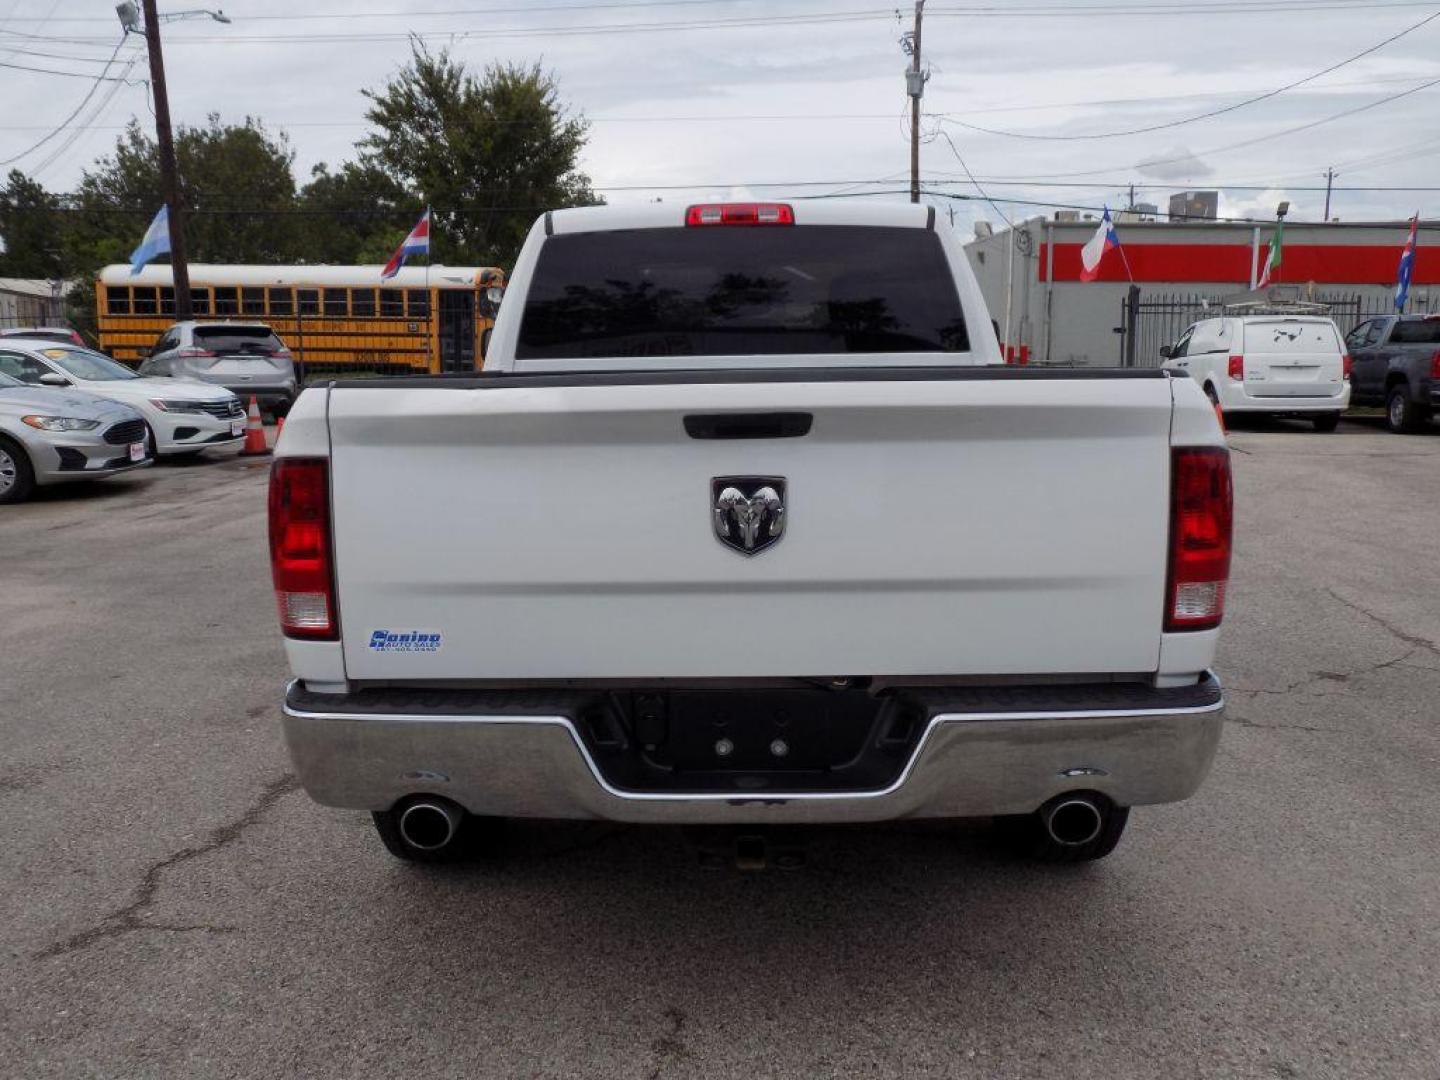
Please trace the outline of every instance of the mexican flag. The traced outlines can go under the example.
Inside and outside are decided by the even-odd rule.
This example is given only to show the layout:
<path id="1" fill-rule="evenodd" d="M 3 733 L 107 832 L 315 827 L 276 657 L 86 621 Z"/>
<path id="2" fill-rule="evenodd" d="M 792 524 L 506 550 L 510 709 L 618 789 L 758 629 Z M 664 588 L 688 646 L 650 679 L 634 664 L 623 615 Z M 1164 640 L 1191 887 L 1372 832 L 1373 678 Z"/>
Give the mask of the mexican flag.
<path id="1" fill-rule="evenodd" d="M 1283 220 L 1277 221 L 1275 231 L 1269 245 L 1267 261 L 1262 268 L 1256 288 L 1263 287 L 1270 283 L 1278 274 L 1282 259 Z"/>

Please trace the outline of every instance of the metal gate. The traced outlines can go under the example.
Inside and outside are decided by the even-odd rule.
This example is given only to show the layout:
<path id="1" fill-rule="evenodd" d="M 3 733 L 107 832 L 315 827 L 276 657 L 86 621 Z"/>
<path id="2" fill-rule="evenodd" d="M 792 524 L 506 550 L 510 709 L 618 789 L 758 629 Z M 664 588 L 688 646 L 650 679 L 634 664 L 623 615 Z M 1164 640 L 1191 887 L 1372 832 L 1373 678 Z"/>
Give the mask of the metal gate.
<path id="1" fill-rule="evenodd" d="M 1132 286 L 1121 303 L 1120 324 L 1115 330 L 1120 337 L 1119 362 L 1124 367 L 1158 368 L 1165 363 L 1159 352 L 1161 346 L 1175 343 L 1189 325 L 1202 319 L 1226 314 L 1226 302 L 1235 298 L 1235 293 L 1170 293 L 1144 294 L 1139 286 Z M 1395 313 L 1393 308 L 1376 299 L 1360 293 L 1314 293 L 1306 297 L 1307 302 L 1326 306 L 1343 336 L 1364 320 Z"/>

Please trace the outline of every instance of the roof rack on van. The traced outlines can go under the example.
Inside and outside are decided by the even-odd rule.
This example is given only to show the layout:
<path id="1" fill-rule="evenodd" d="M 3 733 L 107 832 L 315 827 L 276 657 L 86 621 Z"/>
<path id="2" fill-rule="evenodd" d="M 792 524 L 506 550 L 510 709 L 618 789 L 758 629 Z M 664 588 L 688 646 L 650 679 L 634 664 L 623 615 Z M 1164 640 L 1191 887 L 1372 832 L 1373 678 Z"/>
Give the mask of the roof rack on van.
<path id="1" fill-rule="evenodd" d="M 1223 314 L 1236 316 L 1251 315 L 1304 315 L 1327 316 L 1331 314 L 1331 305 L 1319 302 L 1301 301 L 1251 300 L 1222 304 Z"/>

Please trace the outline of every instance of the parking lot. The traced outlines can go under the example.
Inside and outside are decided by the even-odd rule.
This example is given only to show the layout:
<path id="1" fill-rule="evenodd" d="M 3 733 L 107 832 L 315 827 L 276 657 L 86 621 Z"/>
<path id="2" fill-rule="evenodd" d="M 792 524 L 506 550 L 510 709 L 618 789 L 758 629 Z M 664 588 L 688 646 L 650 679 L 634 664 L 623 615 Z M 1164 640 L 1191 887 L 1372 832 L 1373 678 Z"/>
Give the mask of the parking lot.
<path id="1" fill-rule="evenodd" d="M 1346 421 L 1334 436 L 1284 422 L 1232 432 L 1237 488 L 1237 556 L 1219 669 L 1229 694 L 1228 726 L 1211 779 L 1189 803 L 1138 810 L 1116 854 L 1087 868 L 1039 868 L 993 855 L 981 827 L 920 823 L 803 833 L 804 866 L 755 874 L 702 866 L 692 837 L 670 830 L 527 824 L 509 830 L 504 860 L 435 871 L 399 864 L 383 851 L 366 816 L 316 807 L 296 788 L 278 731 L 278 703 L 287 672 L 275 624 L 264 535 L 267 458 L 237 458 L 153 468 L 105 483 L 45 489 L 33 503 L 0 509 L 3 721 L 0 966 L 0 1071 L 16 1076 L 566 1076 L 1425 1077 L 1440 1075 L 1440 685 L 1440 432 L 1394 437 L 1376 421 Z"/>

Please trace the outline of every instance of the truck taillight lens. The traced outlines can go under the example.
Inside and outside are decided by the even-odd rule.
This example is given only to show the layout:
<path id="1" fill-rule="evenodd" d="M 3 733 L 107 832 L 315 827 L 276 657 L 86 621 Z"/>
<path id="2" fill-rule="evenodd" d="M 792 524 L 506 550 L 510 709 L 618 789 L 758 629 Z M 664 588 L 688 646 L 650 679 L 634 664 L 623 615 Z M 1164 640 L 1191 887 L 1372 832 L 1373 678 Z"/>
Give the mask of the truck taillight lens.
<path id="1" fill-rule="evenodd" d="M 1436 379 L 1440 379 L 1440 350 L 1437 350 L 1432 356 L 1430 369 L 1431 377 Z"/>
<path id="2" fill-rule="evenodd" d="M 687 226 L 749 225 L 794 225 L 793 209 L 790 205 L 777 203 L 726 203 L 692 205 L 687 209 L 685 221 Z"/>
<path id="3" fill-rule="evenodd" d="M 322 458 L 279 458 L 272 465 L 269 492 L 269 535 L 273 579 L 282 631 L 289 637 L 335 641 L 338 637 L 332 558 L 327 461 Z"/>
<path id="4" fill-rule="evenodd" d="M 1243 381 L 1244 377 L 1244 359 L 1243 355 L 1231 355 L 1228 359 L 1228 374 L 1230 379 L 1239 381 Z"/>
<path id="5" fill-rule="evenodd" d="M 1220 447 L 1174 449 L 1172 456 L 1170 550 L 1164 629 L 1168 632 L 1212 629 L 1220 624 L 1223 614 L 1232 548 L 1232 485 L 1228 450 Z"/>
<path id="6" fill-rule="evenodd" d="M 1353 361 L 1351 355 L 1347 353 L 1342 356 L 1342 377 L 1344 381 L 1348 381 L 1352 378 Z"/>

